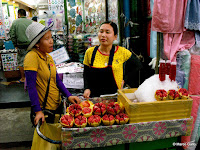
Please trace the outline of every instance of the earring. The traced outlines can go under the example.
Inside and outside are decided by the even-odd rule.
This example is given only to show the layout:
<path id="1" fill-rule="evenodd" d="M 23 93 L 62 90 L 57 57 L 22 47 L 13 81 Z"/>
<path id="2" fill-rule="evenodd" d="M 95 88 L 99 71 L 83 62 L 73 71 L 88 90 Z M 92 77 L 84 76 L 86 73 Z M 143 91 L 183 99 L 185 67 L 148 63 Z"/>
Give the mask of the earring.
<path id="1" fill-rule="evenodd" d="M 37 46 L 37 50 L 39 50 L 39 46 Z"/>

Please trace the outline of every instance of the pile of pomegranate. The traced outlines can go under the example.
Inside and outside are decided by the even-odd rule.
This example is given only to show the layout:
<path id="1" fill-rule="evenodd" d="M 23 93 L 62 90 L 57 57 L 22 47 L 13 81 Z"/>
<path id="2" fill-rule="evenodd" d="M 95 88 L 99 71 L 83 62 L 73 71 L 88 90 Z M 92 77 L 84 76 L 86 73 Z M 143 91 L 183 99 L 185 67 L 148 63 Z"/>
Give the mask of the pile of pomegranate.
<path id="1" fill-rule="evenodd" d="M 106 104 L 102 102 L 97 103 L 93 104 L 91 101 L 87 100 L 85 101 L 83 101 L 79 104 L 74 104 L 70 105 L 67 109 L 67 114 L 61 117 L 60 122 L 63 126 L 64 127 L 70 128 L 72 127 L 83 128 L 87 126 L 94 127 L 101 125 L 110 126 L 108 125 L 113 125 L 114 123 L 119 124 L 125 124 L 129 121 L 129 117 L 124 113 L 124 108 L 123 104 L 119 102 L 115 102 L 111 101 L 111 102 Z"/>
<path id="2" fill-rule="evenodd" d="M 183 88 L 179 88 L 181 89 L 177 89 L 179 90 L 177 91 L 173 89 L 166 91 L 163 89 L 156 90 L 155 95 L 156 100 L 158 101 L 167 100 L 165 99 L 170 100 L 174 100 L 183 99 L 187 99 L 189 98 L 189 94 L 187 90 L 188 89 Z"/>

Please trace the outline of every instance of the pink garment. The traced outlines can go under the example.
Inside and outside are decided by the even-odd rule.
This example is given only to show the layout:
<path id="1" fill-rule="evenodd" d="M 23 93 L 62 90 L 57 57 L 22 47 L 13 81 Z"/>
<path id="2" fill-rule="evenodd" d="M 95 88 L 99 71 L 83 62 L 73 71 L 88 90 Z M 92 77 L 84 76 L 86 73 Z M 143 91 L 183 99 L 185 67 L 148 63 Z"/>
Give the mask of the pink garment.
<path id="1" fill-rule="evenodd" d="M 191 48 L 195 43 L 195 35 L 193 31 L 186 31 L 182 33 L 175 33 L 177 34 L 169 33 L 165 33 L 163 34 L 164 46 L 164 52 L 168 59 L 172 61 L 170 62 L 176 62 L 176 53 L 179 51 L 183 51 L 183 50 Z"/>
<path id="2" fill-rule="evenodd" d="M 197 115 L 198 111 L 198 108 L 200 104 L 200 96 L 191 96 L 191 97 L 193 100 L 192 109 L 191 116 L 193 116 L 193 121 L 191 133 L 192 133 L 193 129 L 194 129 L 194 125 L 196 121 L 197 116 L 198 114 Z M 182 136 L 181 139 L 181 143 L 186 143 L 190 142 L 191 135 L 189 136 Z M 186 144 L 187 145 L 182 147 L 185 149 L 189 146 Z"/>
<path id="3" fill-rule="evenodd" d="M 189 83 L 188 90 L 190 95 L 200 95 L 200 85 L 199 87 L 200 83 L 200 55 L 191 55 L 191 63 L 190 72 Z"/>
<path id="4" fill-rule="evenodd" d="M 185 12 L 187 4 L 187 0 L 164 0 L 166 1 L 160 0 L 154 0 L 153 14 L 152 19 L 152 30 L 155 31 L 165 33 L 181 33 L 185 30 L 184 25 L 185 16 Z"/>

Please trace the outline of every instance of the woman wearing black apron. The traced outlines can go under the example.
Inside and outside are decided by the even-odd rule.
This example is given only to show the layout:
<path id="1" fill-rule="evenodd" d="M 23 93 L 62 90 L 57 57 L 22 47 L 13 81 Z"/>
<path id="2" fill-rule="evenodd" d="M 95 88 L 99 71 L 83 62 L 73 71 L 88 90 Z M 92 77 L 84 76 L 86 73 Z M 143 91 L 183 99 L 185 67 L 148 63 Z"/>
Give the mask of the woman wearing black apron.
<path id="1" fill-rule="evenodd" d="M 122 47 L 118 46 L 113 46 L 113 41 L 117 39 L 117 35 L 118 29 L 116 24 L 108 21 L 101 24 L 98 35 L 100 46 L 92 47 L 86 51 L 83 63 L 84 65 L 84 86 L 85 90 L 83 95 L 85 98 L 94 97 L 98 97 L 101 95 L 109 94 L 113 94 L 117 92 L 117 90 L 123 87 L 124 83 L 134 83 L 133 86 L 138 87 L 138 82 L 139 74 L 138 72 L 141 67 L 140 61 L 128 50 Z"/>

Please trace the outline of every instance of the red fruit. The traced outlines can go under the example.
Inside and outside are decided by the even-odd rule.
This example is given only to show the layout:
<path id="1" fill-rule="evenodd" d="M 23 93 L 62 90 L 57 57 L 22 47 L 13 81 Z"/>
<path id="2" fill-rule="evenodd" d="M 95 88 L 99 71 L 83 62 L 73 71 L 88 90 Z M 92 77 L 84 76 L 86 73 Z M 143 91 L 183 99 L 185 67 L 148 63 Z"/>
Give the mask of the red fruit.
<path id="1" fill-rule="evenodd" d="M 109 125 L 113 125 L 115 121 L 115 119 L 113 115 L 109 114 L 105 114 L 102 118 L 102 120 L 103 124 L 108 126 Z"/>
<path id="2" fill-rule="evenodd" d="M 82 110 L 83 117 L 84 116 L 87 118 L 91 116 L 92 114 L 92 109 L 89 107 L 84 107 Z"/>
<path id="3" fill-rule="evenodd" d="M 74 118 L 70 115 L 65 115 L 61 117 L 60 122 L 64 127 L 71 128 L 72 127 L 74 122 Z"/>
<path id="4" fill-rule="evenodd" d="M 117 124 L 126 124 L 128 122 L 129 118 L 125 113 L 120 113 L 115 116 L 115 120 Z"/>
<path id="5" fill-rule="evenodd" d="M 180 97 L 179 93 L 175 90 L 170 90 L 169 89 L 168 94 L 169 99 L 174 100 L 181 98 Z"/>
<path id="6" fill-rule="evenodd" d="M 163 89 L 158 89 L 160 90 L 156 90 L 155 95 L 156 100 L 158 101 L 165 100 L 167 97 L 167 92 Z"/>
<path id="7" fill-rule="evenodd" d="M 88 100 L 84 101 L 83 101 L 79 104 L 82 108 L 87 107 L 91 107 L 92 108 L 94 104 L 90 101 Z"/>
<path id="8" fill-rule="evenodd" d="M 76 127 L 80 128 L 84 128 L 87 124 L 87 118 L 83 116 L 80 115 L 76 117 L 74 123 L 76 126 Z"/>
<path id="9" fill-rule="evenodd" d="M 101 122 L 101 117 L 98 115 L 93 115 L 88 118 L 88 122 L 89 126 L 94 127 L 99 126 L 99 125 Z"/>
<path id="10" fill-rule="evenodd" d="M 120 111 L 120 105 L 116 102 L 112 102 L 108 104 L 107 109 L 107 113 L 114 115 L 118 114 Z"/>
<path id="11" fill-rule="evenodd" d="M 76 104 L 73 104 L 69 106 L 68 110 L 70 115 L 75 116 L 75 117 L 80 115 L 82 111 L 82 109 L 80 105 Z"/>
<path id="12" fill-rule="evenodd" d="M 106 105 L 101 102 L 100 103 L 96 103 L 93 108 L 93 111 L 95 115 L 104 115 L 106 111 Z"/>
<path id="13" fill-rule="evenodd" d="M 188 99 L 189 98 L 189 94 L 187 90 L 188 89 L 182 88 L 181 87 L 178 91 L 179 94 L 181 99 Z"/>

